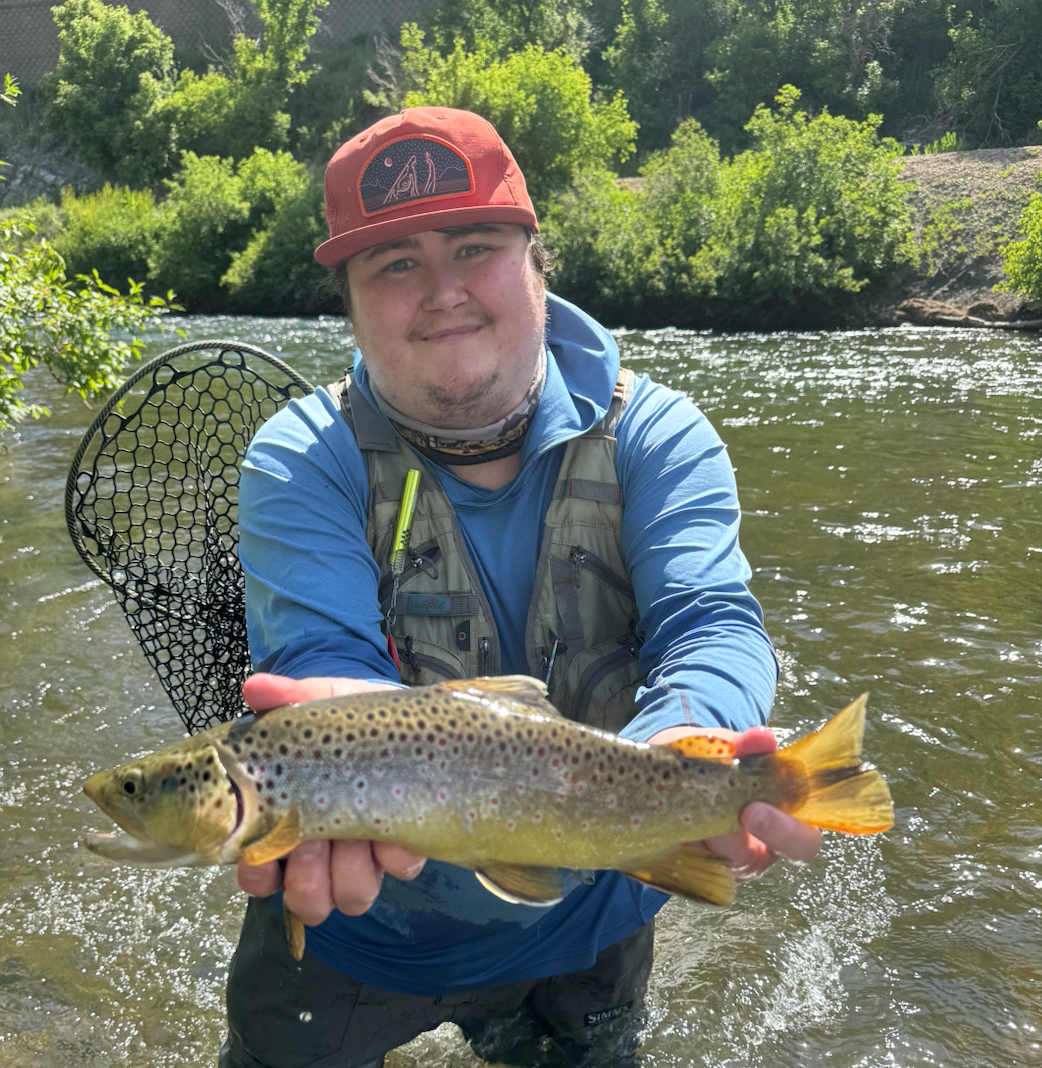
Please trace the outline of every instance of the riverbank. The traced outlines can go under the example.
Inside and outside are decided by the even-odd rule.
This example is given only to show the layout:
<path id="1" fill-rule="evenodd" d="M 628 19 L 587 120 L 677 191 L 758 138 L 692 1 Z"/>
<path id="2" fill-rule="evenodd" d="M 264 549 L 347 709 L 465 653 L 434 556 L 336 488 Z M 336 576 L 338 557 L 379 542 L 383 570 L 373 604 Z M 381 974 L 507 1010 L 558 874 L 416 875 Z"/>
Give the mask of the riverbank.
<path id="1" fill-rule="evenodd" d="M 1001 247 L 1018 234 L 1020 216 L 1033 193 L 1041 191 L 1042 150 L 1038 146 L 979 150 L 908 157 L 902 177 L 909 183 L 918 247 L 924 251 L 924 261 L 918 269 L 906 268 L 887 281 L 864 290 L 850 313 L 857 325 L 876 326 L 902 321 L 938 322 L 958 314 L 982 320 L 1014 321 L 1040 318 L 1042 311 L 1020 296 L 998 289 L 1008 281 L 1002 267 Z"/>

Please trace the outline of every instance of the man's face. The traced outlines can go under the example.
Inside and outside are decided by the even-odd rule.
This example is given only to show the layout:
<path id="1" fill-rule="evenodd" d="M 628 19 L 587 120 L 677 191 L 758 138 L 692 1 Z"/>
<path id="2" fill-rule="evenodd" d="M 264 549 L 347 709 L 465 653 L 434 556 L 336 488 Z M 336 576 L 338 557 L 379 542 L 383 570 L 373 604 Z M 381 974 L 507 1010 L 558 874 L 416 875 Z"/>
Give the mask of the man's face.
<path id="1" fill-rule="evenodd" d="M 359 252 L 346 263 L 353 329 L 368 371 L 378 391 L 401 413 L 436 427 L 462 429 L 485 426 L 501 418 L 521 402 L 532 381 L 544 338 L 545 294 L 542 278 L 531 261 L 524 228 L 508 224 L 480 224 L 418 233 Z"/>

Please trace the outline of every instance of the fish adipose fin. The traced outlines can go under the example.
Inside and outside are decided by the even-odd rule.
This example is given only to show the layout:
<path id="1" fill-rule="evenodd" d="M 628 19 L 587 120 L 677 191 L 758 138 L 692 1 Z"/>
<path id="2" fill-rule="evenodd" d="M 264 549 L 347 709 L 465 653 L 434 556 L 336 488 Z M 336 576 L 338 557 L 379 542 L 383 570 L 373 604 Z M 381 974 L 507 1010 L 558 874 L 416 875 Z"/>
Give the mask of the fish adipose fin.
<path id="1" fill-rule="evenodd" d="M 561 874 L 556 868 L 536 866 L 507 864 L 491 864 L 474 871 L 480 883 L 493 894 L 510 903 L 543 906 L 554 905 L 564 898 L 564 890 Z"/>
<path id="2" fill-rule="evenodd" d="M 730 864 L 723 859 L 709 855 L 691 843 L 686 843 L 654 856 L 632 861 L 620 866 L 626 875 L 658 890 L 715 905 L 729 905 L 735 898 L 735 879 Z"/>
<path id="3" fill-rule="evenodd" d="M 259 839 L 242 848 L 242 856 L 248 864 L 257 865 L 280 858 L 297 846 L 303 840 L 298 811 L 294 808 L 282 817 L 272 830 Z"/>
<path id="4" fill-rule="evenodd" d="M 868 694 L 863 694 L 815 732 L 780 750 L 773 759 L 801 770 L 806 779 L 806 793 L 792 803 L 778 805 L 802 821 L 826 829 L 855 834 L 871 834 L 883 832 L 893 826 L 893 805 L 887 785 L 875 767 L 860 760 Z"/>

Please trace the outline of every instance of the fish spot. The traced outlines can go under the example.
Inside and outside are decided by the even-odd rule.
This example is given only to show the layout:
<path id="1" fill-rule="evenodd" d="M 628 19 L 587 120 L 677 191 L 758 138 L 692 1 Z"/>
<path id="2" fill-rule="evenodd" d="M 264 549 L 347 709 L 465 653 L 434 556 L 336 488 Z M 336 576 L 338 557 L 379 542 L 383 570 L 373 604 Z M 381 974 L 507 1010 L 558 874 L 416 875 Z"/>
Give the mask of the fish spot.
<path id="1" fill-rule="evenodd" d="M 258 732 L 260 738 L 265 739 L 268 737 L 268 731 L 265 729 L 263 729 Z M 212 761 L 212 757 L 208 758 L 208 763 Z"/>
<path id="2" fill-rule="evenodd" d="M 266 783 L 266 788 L 270 790 L 274 790 L 275 785 L 273 780 L 269 779 Z"/>
<path id="3" fill-rule="evenodd" d="M 631 826 L 636 827 L 641 824 L 641 819 L 637 817 L 632 817 L 630 821 L 631 822 Z"/>
<path id="4" fill-rule="evenodd" d="M 327 745 L 331 743 L 332 739 L 332 735 L 328 733 L 322 737 L 322 744 Z"/>
<path id="5" fill-rule="evenodd" d="M 358 779 L 355 784 L 357 789 L 364 790 L 366 786 L 366 783 L 364 779 Z"/>
<path id="6" fill-rule="evenodd" d="M 336 748 L 333 753 L 335 759 L 340 759 L 342 755 L 343 751 L 341 748 Z"/>
<path id="7" fill-rule="evenodd" d="M 616 799 L 613 795 L 609 795 L 605 800 L 605 804 L 610 808 L 614 808 L 616 804 Z"/>
<path id="8" fill-rule="evenodd" d="M 489 804 L 492 805 L 498 805 L 498 798 L 494 797 L 493 797 L 489 799 Z"/>
<path id="9" fill-rule="evenodd" d="M 356 805 L 358 808 L 364 807 L 365 802 L 362 797 L 359 797 L 354 800 Z"/>
<path id="10" fill-rule="evenodd" d="M 444 791 L 439 791 L 438 795 L 438 799 L 441 803 L 447 801 L 448 797 L 447 793 Z"/>
<path id="11" fill-rule="evenodd" d="M 538 767 L 533 767 L 531 772 L 533 777 L 538 777 L 540 772 Z"/>
<path id="12" fill-rule="evenodd" d="M 356 737 L 352 732 L 347 732 L 344 737 L 345 742 L 350 743 L 355 741 Z"/>
<path id="13" fill-rule="evenodd" d="M 279 753 L 284 756 L 288 755 L 288 747 L 284 744 L 279 744 Z"/>
<path id="14" fill-rule="evenodd" d="M 515 827 L 514 821 L 508 821 L 506 824 L 506 829 L 509 831 L 513 831 Z"/>
<path id="15" fill-rule="evenodd" d="M 532 818 L 533 822 L 540 822 L 542 819 L 542 813 L 538 812 L 532 814 Z"/>
<path id="16" fill-rule="evenodd" d="M 288 798 L 288 794 L 284 791 L 280 793 L 280 799 L 285 800 L 289 799 Z"/>

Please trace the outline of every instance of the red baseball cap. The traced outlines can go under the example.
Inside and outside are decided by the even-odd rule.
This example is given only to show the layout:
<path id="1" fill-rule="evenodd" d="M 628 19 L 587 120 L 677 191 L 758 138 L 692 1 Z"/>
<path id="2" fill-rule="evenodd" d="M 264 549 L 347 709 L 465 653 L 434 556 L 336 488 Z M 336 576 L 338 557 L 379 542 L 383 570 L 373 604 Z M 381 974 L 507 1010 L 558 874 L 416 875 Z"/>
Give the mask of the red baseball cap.
<path id="1" fill-rule="evenodd" d="M 363 250 L 386 241 L 427 230 L 472 222 L 511 223 L 538 229 L 538 223 L 523 176 L 506 144 L 487 120 L 471 112 L 449 108 L 416 107 L 381 120 L 342 145 L 328 163 L 325 178 L 325 211 L 330 237 L 315 250 L 316 261 L 331 268 Z"/>

